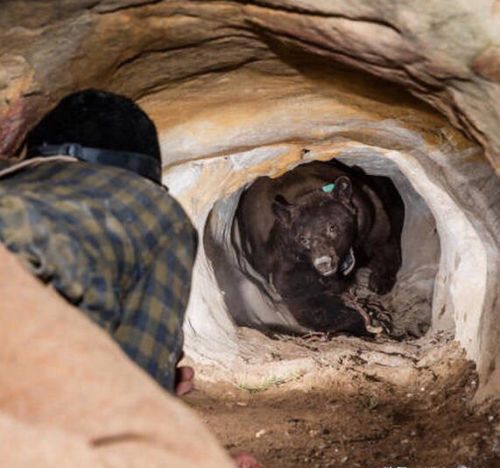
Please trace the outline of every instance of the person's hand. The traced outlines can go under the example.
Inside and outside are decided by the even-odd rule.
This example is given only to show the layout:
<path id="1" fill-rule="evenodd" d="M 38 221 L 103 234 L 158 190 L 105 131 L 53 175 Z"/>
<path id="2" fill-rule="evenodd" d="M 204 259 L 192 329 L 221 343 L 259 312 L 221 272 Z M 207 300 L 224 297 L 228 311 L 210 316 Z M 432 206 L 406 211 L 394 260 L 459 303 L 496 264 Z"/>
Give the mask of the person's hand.
<path id="1" fill-rule="evenodd" d="M 256 460 L 254 456 L 246 452 L 238 452 L 240 453 L 233 454 L 232 457 L 235 463 L 236 468 L 263 468 L 261 464 Z"/>
<path id="2" fill-rule="evenodd" d="M 175 377 L 175 392 L 177 396 L 181 396 L 185 395 L 189 393 L 193 390 L 194 386 L 193 382 L 195 373 L 193 368 L 189 366 L 180 366 L 176 368 Z"/>

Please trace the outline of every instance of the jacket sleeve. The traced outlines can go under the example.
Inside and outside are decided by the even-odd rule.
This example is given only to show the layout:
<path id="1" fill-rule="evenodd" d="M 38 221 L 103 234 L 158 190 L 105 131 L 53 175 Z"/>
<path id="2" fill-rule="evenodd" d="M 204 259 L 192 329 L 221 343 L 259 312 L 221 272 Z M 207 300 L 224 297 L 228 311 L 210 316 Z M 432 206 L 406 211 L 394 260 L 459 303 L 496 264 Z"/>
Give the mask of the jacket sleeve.
<path id="1" fill-rule="evenodd" d="M 151 263 L 125 299 L 122 320 L 112 334 L 127 354 L 150 375 L 169 391 L 173 391 L 176 364 L 182 352 L 183 338 L 182 326 L 189 297 L 192 271 L 196 250 L 196 234 L 188 218 L 176 223 L 171 232 L 165 234 L 152 259 Z"/>

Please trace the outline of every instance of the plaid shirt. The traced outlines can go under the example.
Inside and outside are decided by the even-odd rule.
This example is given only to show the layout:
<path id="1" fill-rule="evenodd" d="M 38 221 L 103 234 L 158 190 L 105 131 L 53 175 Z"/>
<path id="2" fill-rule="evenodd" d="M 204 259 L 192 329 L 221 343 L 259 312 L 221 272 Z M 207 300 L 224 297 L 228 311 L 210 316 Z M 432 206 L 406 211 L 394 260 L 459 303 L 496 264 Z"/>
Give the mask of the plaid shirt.
<path id="1" fill-rule="evenodd" d="M 164 189 L 129 171 L 108 166 L 67 161 L 47 161 L 0 178 L 0 240 L 26 264 L 43 281 L 50 282 L 57 291 L 110 333 L 128 355 L 168 390 L 173 390 L 175 366 L 182 350 L 182 324 L 190 290 L 190 280 L 196 247 L 196 233 L 182 208 Z"/>

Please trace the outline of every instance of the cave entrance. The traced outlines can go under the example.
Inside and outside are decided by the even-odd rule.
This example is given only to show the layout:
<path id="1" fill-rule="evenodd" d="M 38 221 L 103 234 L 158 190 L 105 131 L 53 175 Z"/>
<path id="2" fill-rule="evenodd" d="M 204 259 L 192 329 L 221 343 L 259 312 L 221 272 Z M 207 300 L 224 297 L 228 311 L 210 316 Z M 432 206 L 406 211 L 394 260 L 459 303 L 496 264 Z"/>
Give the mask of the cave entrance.
<path id="1" fill-rule="evenodd" d="M 192 292 L 185 323 L 185 353 L 200 367 L 199 377 L 211 381 L 262 381 L 272 377 L 287 379 L 290 374 L 317 371 L 317 360 L 329 360 L 339 354 L 365 352 L 385 370 L 392 369 L 388 378 L 396 384 L 401 375 L 390 365 L 384 349 L 399 355 L 409 353 L 410 360 L 416 359 L 414 351 L 428 348 L 438 334 L 446 341 L 455 337 L 470 352 L 474 352 L 473 337 L 483 306 L 477 298 L 483 297 L 486 286 L 484 265 L 486 261 L 484 246 L 474 224 L 469 221 L 454 190 L 439 171 L 440 151 L 451 151 L 450 146 L 425 146 L 420 135 L 392 120 L 376 123 L 360 120 L 349 123 L 349 128 L 335 124 L 328 136 L 315 140 L 270 143 L 242 150 L 237 145 L 234 150 L 170 166 L 164 174 L 164 181 L 189 213 L 198 231 L 203 234 L 193 276 Z M 233 243 L 233 220 L 242 191 L 262 175 L 276 178 L 299 165 L 314 161 L 325 161 L 336 158 L 348 165 L 358 165 L 369 174 L 391 177 L 405 203 L 406 215 L 402 236 L 403 262 L 391 295 L 395 322 L 406 337 L 422 336 L 415 345 L 413 340 L 372 342 L 355 337 L 338 336 L 319 352 L 317 346 L 287 345 L 282 349 L 283 343 L 265 336 L 262 332 L 288 321 L 290 314 L 260 290 L 247 274 L 244 257 L 238 255 Z M 469 271 L 477 271 L 476 281 L 471 282 Z"/>
<path id="2" fill-rule="evenodd" d="M 479 180 L 489 180 L 490 173 L 480 173 L 476 161 L 481 150 L 450 128 L 445 120 L 400 89 L 358 73 L 332 67 L 316 68 L 314 76 L 302 75 L 289 68 L 283 76 L 251 67 L 189 81 L 147 96 L 140 102 L 158 125 L 165 158 L 164 181 L 174 196 L 180 201 L 203 236 L 193 275 L 192 292 L 184 326 L 186 354 L 201 366 L 208 366 L 204 377 L 213 380 L 233 380 L 259 367 L 257 374 L 266 374 L 262 365 L 278 346 L 257 331 L 266 328 L 271 317 L 285 323 L 288 314 L 268 302 L 245 275 L 243 267 L 231 268 L 239 262 L 232 244 L 232 222 L 241 192 L 260 176 L 276 178 L 300 164 L 337 158 L 348 165 L 359 165 L 369 174 L 389 176 L 397 186 L 411 217 L 406 219 L 403 235 L 403 263 L 395 290 L 411 289 L 399 295 L 396 311 L 414 311 L 413 325 L 402 323 L 410 314 L 401 314 L 401 329 L 409 335 L 422 335 L 430 322 L 430 327 L 424 338 L 432 339 L 436 332 L 444 331 L 459 341 L 470 358 L 479 362 L 481 318 L 486 308 L 491 309 L 487 284 L 493 267 L 487 258 L 492 243 L 482 235 L 482 222 L 469 207 L 477 187 L 463 175 L 467 167 L 476 173 Z M 234 283 L 241 279 L 243 286 L 236 296 Z M 422 237 L 409 235 L 425 228 Z M 232 247 L 226 252 L 219 252 L 223 245 Z M 277 369 L 281 364 L 273 361 L 270 366 Z M 483 371 L 489 365 L 487 360 L 481 364 Z"/>
<path id="3" fill-rule="evenodd" d="M 351 294 L 357 301 L 356 305 L 366 317 L 371 317 L 371 331 L 398 339 L 422 337 L 431 325 L 434 282 L 439 265 L 440 249 L 435 219 L 425 202 L 394 162 L 368 151 L 360 151 L 352 154 L 340 155 L 337 159 L 349 166 L 355 165 L 364 170 L 367 176 L 388 176 L 403 199 L 405 214 L 401 238 L 402 261 L 394 285 L 388 293 L 381 295 L 359 285 L 369 272 L 366 268 L 359 269 L 351 284 Z M 221 291 L 229 315 L 237 326 L 253 328 L 268 334 L 276 333 L 305 333 L 311 331 L 297 323 L 289 308 L 274 286 L 255 267 L 255 263 L 243 247 L 244 241 L 236 215 L 243 187 L 224 199 L 216 202 L 208 218 L 203 238 L 206 254 L 212 265 L 217 284 Z"/>

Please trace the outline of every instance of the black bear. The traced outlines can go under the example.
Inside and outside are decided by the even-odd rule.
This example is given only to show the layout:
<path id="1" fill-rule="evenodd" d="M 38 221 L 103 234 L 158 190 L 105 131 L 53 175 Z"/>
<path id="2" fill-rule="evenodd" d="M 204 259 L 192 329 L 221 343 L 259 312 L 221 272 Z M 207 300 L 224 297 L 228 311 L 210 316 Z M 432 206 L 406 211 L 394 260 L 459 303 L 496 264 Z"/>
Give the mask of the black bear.
<path id="1" fill-rule="evenodd" d="M 400 239 L 404 218 L 404 204 L 391 180 L 386 177 L 366 175 L 360 168 L 347 166 L 334 160 L 329 162 L 314 162 L 300 166 L 277 178 L 261 177 L 243 193 L 236 214 L 244 252 L 251 265 L 274 286 L 300 325 L 316 331 L 345 331 L 357 334 L 366 332 L 368 316 L 342 302 L 341 294 L 353 283 L 356 270 L 366 266 L 370 272 L 369 287 L 376 293 L 384 294 L 393 287 L 401 261 Z"/>

